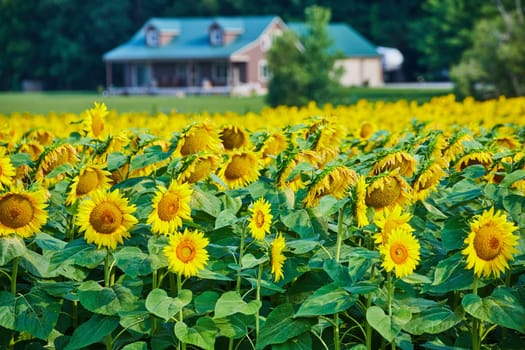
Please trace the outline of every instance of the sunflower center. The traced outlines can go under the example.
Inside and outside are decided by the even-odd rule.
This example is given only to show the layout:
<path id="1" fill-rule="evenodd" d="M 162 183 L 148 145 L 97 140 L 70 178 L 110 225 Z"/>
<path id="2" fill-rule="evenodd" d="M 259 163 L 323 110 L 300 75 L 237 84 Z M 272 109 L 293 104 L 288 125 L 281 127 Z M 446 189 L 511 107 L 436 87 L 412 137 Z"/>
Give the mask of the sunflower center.
<path id="1" fill-rule="evenodd" d="M 499 255 L 502 248 L 502 245 L 498 236 L 494 234 L 494 229 L 490 225 L 486 225 L 481 227 L 476 234 L 473 242 L 474 248 L 479 258 L 488 261 L 492 260 Z"/>
<path id="2" fill-rule="evenodd" d="M 196 248 L 193 242 L 185 240 L 185 241 L 180 242 L 177 246 L 176 251 L 177 258 L 184 263 L 187 263 L 193 260 L 196 254 Z"/>
<path id="3" fill-rule="evenodd" d="M 104 128 L 104 121 L 100 118 L 97 117 L 92 119 L 92 131 L 94 136 L 97 137 L 103 132 Z"/>
<path id="4" fill-rule="evenodd" d="M 0 222 L 6 226 L 14 229 L 18 228 L 23 227 L 31 221 L 33 217 L 34 209 L 32 204 L 30 200 L 23 196 L 16 194 L 10 194 L 3 198 L 0 202 Z"/>
<path id="5" fill-rule="evenodd" d="M 180 199 L 176 194 L 167 192 L 158 203 L 158 215 L 161 220 L 165 221 L 169 221 L 173 219 L 177 214 L 179 210 L 180 204 Z"/>
<path id="6" fill-rule="evenodd" d="M 264 227 L 263 226 L 265 222 L 265 217 L 263 212 L 259 211 L 257 211 L 254 218 L 255 223 L 258 228 Z"/>
<path id="7" fill-rule="evenodd" d="M 212 168 L 212 161 L 209 159 L 199 159 L 201 160 L 196 160 L 195 168 L 187 180 L 190 183 L 194 183 L 203 179 L 210 175 Z"/>
<path id="8" fill-rule="evenodd" d="M 395 264 L 402 264 L 407 260 L 408 256 L 408 251 L 405 245 L 398 243 L 394 243 L 390 248 L 390 255 Z"/>
<path id="9" fill-rule="evenodd" d="M 237 148 L 238 148 L 243 145 L 245 139 L 244 135 L 241 131 L 237 130 L 234 128 L 227 128 L 222 131 L 221 139 L 223 144 L 226 149 L 231 150 Z"/>
<path id="10" fill-rule="evenodd" d="M 89 169 L 79 176 L 76 192 L 77 195 L 84 195 L 90 192 L 98 186 L 99 181 L 98 176 L 96 172 Z"/>
<path id="11" fill-rule="evenodd" d="M 360 137 L 364 139 L 368 138 L 373 132 L 373 128 L 372 124 L 368 123 L 364 123 L 361 127 L 360 133 Z"/>
<path id="12" fill-rule="evenodd" d="M 107 234 L 111 234 L 115 232 L 120 226 L 123 220 L 123 216 L 121 212 L 117 206 L 113 203 L 108 202 L 104 202 L 97 205 L 91 212 L 89 220 L 90 223 L 97 233 Z"/>
<path id="13" fill-rule="evenodd" d="M 205 131 L 201 130 L 196 130 L 195 132 L 184 137 L 184 144 L 181 148 L 181 155 L 187 155 L 194 154 L 205 149 L 207 144 L 210 139 L 209 135 Z"/>
<path id="14" fill-rule="evenodd" d="M 399 197 L 401 193 L 401 189 L 400 185 L 396 179 L 391 177 L 388 177 L 383 180 L 385 181 L 383 189 L 379 188 L 374 189 L 368 193 L 365 199 L 365 203 L 369 206 L 376 208 L 382 208 L 387 206 L 391 204 L 396 201 Z"/>
<path id="15" fill-rule="evenodd" d="M 234 155 L 230 163 L 227 167 L 224 173 L 226 178 L 230 180 L 235 180 L 241 178 L 245 175 L 247 170 L 251 165 L 247 155 Z"/>

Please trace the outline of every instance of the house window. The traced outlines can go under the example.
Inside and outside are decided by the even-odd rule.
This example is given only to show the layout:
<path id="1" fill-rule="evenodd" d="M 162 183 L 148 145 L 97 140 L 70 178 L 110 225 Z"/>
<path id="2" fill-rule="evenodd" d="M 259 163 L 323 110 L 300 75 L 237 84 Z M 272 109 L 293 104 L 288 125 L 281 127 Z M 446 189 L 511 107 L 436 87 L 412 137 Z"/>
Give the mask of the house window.
<path id="1" fill-rule="evenodd" d="M 146 41 L 146 45 L 150 47 L 158 47 L 159 45 L 159 33 L 157 29 L 155 28 L 150 27 L 146 32 L 146 38 L 145 36 Z"/>
<path id="2" fill-rule="evenodd" d="M 263 35 L 261 38 L 261 50 L 264 51 L 268 51 L 270 48 L 272 44 L 272 37 L 268 35 Z"/>
<path id="3" fill-rule="evenodd" d="M 210 41 L 211 45 L 218 46 L 222 45 L 223 43 L 223 31 L 219 28 L 213 28 L 210 32 Z"/>
<path id="4" fill-rule="evenodd" d="M 265 82 L 269 80 L 270 78 L 270 74 L 267 62 L 266 60 L 260 60 L 258 64 L 258 72 L 259 80 L 263 82 Z"/>
<path id="5" fill-rule="evenodd" d="M 227 81 L 228 73 L 228 65 L 225 61 L 220 63 L 215 63 L 212 68 L 212 75 L 213 79 L 219 82 L 223 82 Z"/>

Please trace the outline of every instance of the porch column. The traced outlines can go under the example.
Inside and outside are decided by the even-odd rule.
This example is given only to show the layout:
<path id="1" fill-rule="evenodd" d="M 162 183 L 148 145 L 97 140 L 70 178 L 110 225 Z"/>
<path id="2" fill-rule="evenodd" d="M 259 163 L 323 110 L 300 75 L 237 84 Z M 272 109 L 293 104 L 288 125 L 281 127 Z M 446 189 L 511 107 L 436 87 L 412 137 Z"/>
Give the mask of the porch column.
<path id="1" fill-rule="evenodd" d="M 106 62 L 106 88 L 108 89 L 111 87 L 112 83 L 112 66 L 111 62 Z"/>

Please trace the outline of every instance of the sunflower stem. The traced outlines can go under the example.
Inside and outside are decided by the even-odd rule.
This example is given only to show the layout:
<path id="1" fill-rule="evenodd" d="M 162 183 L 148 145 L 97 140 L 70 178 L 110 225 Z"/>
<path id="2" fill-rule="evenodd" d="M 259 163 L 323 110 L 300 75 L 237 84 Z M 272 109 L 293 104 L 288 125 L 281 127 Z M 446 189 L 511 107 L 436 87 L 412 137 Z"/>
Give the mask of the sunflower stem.
<path id="1" fill-rule="evenodd" d="M 178 273 L 177 276 L 177 295 L 179 295 L 181 293 L 182 289 L 182 278 L 180 273 Z M 179 321 L 182 322 L 183 322 L 183 310 L 182 307 L 179 313 Z M 185 343 L 181 341 L 181 344 L 182 350 L 186 350 L 186 343 Z"/>
<path id="2" fill-rule="evenodd" d="M 12 296 L 16 296 L 17 286 L 17 278 L 19 261 L 19 257 L 15 257 L 13 261 L 13 265 L 11 279 L 11 293 L 14 295 Z"/>
<path id="3" fill-rule="evenodd" d="M 257 279 L 256 299 L 260 304 L 261 300 L 261 283 L 263 268 L 263 264 L 259 264 L 258 274 Z M 255 317 L 257 318 L 255 319 L 256 323 L 256 344 L 258 343 L 259 337 L 260 324 L 259 321 L 259 310 L 258 308 Z"/>
<path id="4" fill-rule="evenodd" d="M 480 327 L 479 320 L 475 317 L 473 315 L 472 326 L 471 334 L 472 336 L 472 349 L 475 350 L 479 350 L 481 346 L 480 338 L 479 335 L 480 331 Z M 473 289 L 472 291 L 474 295 L 478 295 L 478 277 L 475 273 L 474 275 L 473 282 Z"/>
<path id="5" fill-rule="evenodd" d="M 245 226 L 244 224 L 241 233 L 241 237 L 239 255 L 239 268 L 237 272 L 237 277 L 236 290 L 240 295 L 241 279 L 241 273 L 242 261 L 244 252 L 245 240 Z"/>
<path id="6" fill-rule="evenodd" d="M 387 271 L 387 285 L 388 305 L 388 313 L 391 324 L 392 322 L 392 293 L 393 295 L 392 280 L 391 271 Z M 395 337 L 391 343 L 391 349 L 394 350 L 396 349 L 395 341 Z"/>
<path id="7" fill-rule="evenodd" d="M 367 350 L 372 350 L 372 328 L 368 321 L 365 320 L 365 334 L 366 340 L 365 338 Z M 372 301 L 372 293 L 368 293 L 365 313 L 365 315 L 367 310 L 371 307 Z M 371 268 L 370 279 L 370 280 L 374 280 L 375 270 L 375 264 L 373 264 Z"/>
<path id="8" fill-rule="evenodd" d="M 335 259 L 338 264 L 340 260 L 340 254 L 342 246 L 343 234 L 344 206 L 339 209 L 338 217 L 337 236 Z M 340 350 L 341 346 L 340 336 L 339 317 L 339 313 L 334 313 L 334 350 Z"/>
<path id="9" fill-rule="evenodd" d="M 106 288 L 110 288 L 111 286 L 111 275 L 110 254 L 111 254 L 109 249 L 106 249 L 106 255 L 104 263 L 104 284 Z M 112 340 L 111 333 L 109 333 L 105 338 L 105 340 L 106 350 L 112 350 Z"/>
<path id="10" fill-rule="evenodd" d="M 157 287 L 158 281 L 158 269 L 154 269 L 152 272 L 152 290 L 156 289 L 158 286 Z M 158 326 L 158 318 L 157 320 L 156 316 L 152 315 L 152 325 L 151 327 L 152 331 L 152 335 L 156 334 Z"/>

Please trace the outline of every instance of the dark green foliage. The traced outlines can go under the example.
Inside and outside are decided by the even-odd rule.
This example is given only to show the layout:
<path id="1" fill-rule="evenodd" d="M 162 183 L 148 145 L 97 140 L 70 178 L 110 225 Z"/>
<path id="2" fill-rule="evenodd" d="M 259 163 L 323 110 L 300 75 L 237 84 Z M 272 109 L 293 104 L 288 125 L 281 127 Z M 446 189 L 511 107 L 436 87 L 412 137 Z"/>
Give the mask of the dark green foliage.
<path id="1" fill-rule="evenodd" d="M 297 36 L 290 32 L 286 32 L 282 37 L 277 38 L 268 55 L 268 63 L 272 76 L 269 86 L 267 101 L 271 106 L 282 105 L 303 105 L 311 101 L 315 101 L 320 104 L 329 102 L 334 96 L 339 87 L 337 80 L 338 72 L 334 67 L 338 55 L 329 53 L 328 49 L 333 45 L 327 31 L 327 26 L 330 21 L 330 10 L 316 6 L 305 9 L 307 28 L 306 34 Z"/>

